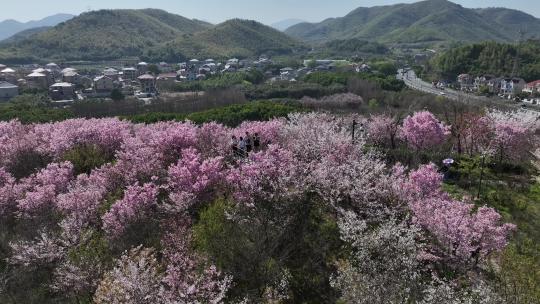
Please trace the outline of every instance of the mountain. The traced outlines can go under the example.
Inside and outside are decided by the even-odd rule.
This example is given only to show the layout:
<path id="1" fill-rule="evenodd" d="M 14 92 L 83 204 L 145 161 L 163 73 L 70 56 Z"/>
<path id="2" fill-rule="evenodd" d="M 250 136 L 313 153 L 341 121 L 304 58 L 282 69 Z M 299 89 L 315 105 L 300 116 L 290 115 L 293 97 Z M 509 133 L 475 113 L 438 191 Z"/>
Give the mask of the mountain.
<path id="1" fill-rule="evenodd" d="M 22 31 L 34 28 L 46 27 L 50 27 L 66 21 L 73 18 L 75 15 L 65 14 L 58 14 L 35 21 L 31 21 L 24 23 L 14 20 L 6 20 L 0 23 L 0 41 L 10 37 Z"/>
<path id="2" fill-rule="evenodd" d="M 52 28 L 52 26 L 45 26 L 41 27 L 37 27 L 21 31 L 10 37 L 0 42 L 2 43 L 15 43 L 23 41 L 38 33 L 44 32 Z"/>
<path id="3" fill-rule="evenodd" d="M 296 19 L 287 19 L 271 24 L 270 26 L 280 31 L 284 31 L 290 27 L 300 23 L 306 22 L 304 20 Z"/>
<path id="4" fill-rule="evenodd" d="M 137 57 L 143 54 L 144 50 L 174 39 L 180 36 L 194 33 L 209 28 L 211 24 L 196 20 L 192 20 L 157 9 L 146 9 L 142 10 L 103 10 L 84 13 L 79 16 L 45 31 L 33 35 L 27 39 L 13 42 L 0 43 L 0 62 L 3 57 L 12 61 L 26 61 L 32 58 L 36 59 L 77 60 L 99 60 L 114 59 L 126 57 Z"/>
<path id="5" fill-rule="evenodd" d="M 299 42 L 279 31 L 254 21 L 235 19 L 216 25 L 197 20 L 192 20 L 160 10 L 152 9 L 142 10 L 104 10 L 86 13 L 55 27 L 24 37 L 16 37 L 0 44 L 0 62 L 11 62 L 79 60 L 104 60 L 139 57 L 148 60 L 176 61 L 191 58 L 251 57 L 263 54 L 289 54 L 305 47 L 303 43 Z"/>
<path id="6" fill-rule="evenodd" d="M 147 54 L 149 60 L 155 60 L 159 58 L 166 60 L 176 59 L 203 58 L 251 57 L 263 54 L 274 55 L 291 54 L 298 50 L 306 49 L 304 44 L 294 39 L 275 29 L 255 21 L 249 20 L 233 19 L 196 33 L 189 35 L 184 35 L 172 41 L 163 44 L 151 50 Z"/>
<path id="7" fill-rule="evenodd" d="M 428 0 L 409 4 L 399 4 L 388 6 L 378 6 L 369 8 L 361 7 L 340 18 L 331 18 L 318 23 L 301 23 L 293 26 L 286 30 L 286 33 L 296 38 L 313 43 L 320 43 L 332 40 L 356 38 L 373 40 L 383 43 L 396 43 L 400 44 L 417 43 L 436 43 L 453 41 L 474 42 L 489 40 L 504 42 L 514 41 L 521 29 L 524 33 L 524 39 L 539 34 L 540 20 L 530 15 L 517 11 L 505 9 L 469 9 L 446 0 Z"/>

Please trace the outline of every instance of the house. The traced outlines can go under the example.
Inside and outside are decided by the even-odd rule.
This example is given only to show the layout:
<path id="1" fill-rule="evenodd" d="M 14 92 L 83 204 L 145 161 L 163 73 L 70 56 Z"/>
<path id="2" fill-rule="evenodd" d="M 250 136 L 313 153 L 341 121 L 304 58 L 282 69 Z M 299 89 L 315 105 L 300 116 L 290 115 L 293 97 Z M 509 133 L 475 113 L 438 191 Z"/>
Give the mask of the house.
<path id="1" fill-rule="evenodd" d="M 94 91 L 99 92 L 111 92 L 114 88 L 114 80 L 108 76 L 103 75 L 101 76 L 95 77 L 93 82 L 94 84 Z"/>
<path id="2" fill-rule="evenodd" d="M 19 89 L 17 85 L 14 85 L 8 82 L 2 81 L 0 81 L 0 101 L 6 101 L 14 97 L 18 96 L 19 92 Z"/>
<path id="3" fill-rule="evenodd" d="M 60 68 L 56 63 L 49 63 L 45 66 L 48 70 L 60 72 L 61 69 Z"/>
<path id="4" fill-rule="evenodd" d="M 28 88 L 39 89 L 45 89 L 49 88 L 50 83 L 48 79 L 47 75 L 38 72 L 34 72 L 26 76 L 27 84 Z"/>
<path id="5" fill-rule="evenodd" d="M 148 63 L 144 62 L 139 62 L 137 65 L 137 67 L 138 75 L 142 75 L 148 72 Z"/>
<path id="6" fill-rule="evenodd" d="M 460 86 L 460 89 L 463 91 L 472 91 L 474 87 L 474 78 L 469 74 L 461 74 L 457 76 L 457 81 Z"/>
<path id="7" fill-rule="evenodd" d="M 165 62 L 160 62 L 159 65 L 159 70 L 163 73 L 170 73 L 174 71 L 174 66 L 169 64 Z"/>
<path id="8" fill-rule="evenodd" d="M 137 76 L 138 70 L 135 68 L 132 67 L 122 68 L 122 78 L 125 80 L 135 80 Z"/>
<path id="9" fill-rule="evenodd" d="M 191 59 L 188 63 L 188 68 L 192 68 L 197 69 L 201 64 L 201 62 L 197 59 Z"/>
<path id="10" fill-rule="evenodd" d="M 540 93 L 540 80 L 537 80 L 526 84 L 523 89 L 523 92 L 531 94 L 538 93 Z"/>
<path id="11" fill-rule="evenodd" d="M 177 77 L 177 73 L 162 73 L 157 76 L 156 81 L 156 86 L 161 90 L 166 90 L 171 88 L 175 85 Z"/>
<path id="12" fill-rule="evenodd" d="M 116 81 L 119 77 L 119 71 L 113 68 L 107 68 L 103 70 L 103 75 L 108 77 Z"/>
<path id="13" fill-rule="evenodd" d="M 517 94 L 521 93 L 526 84 L 526 83 L 523 79 L 513 77 L 515 78 L 503 78 L 501 81 L 501 88 L 500 93 L 504 95 L 509 97 L 514 96 Z"/>
<path id="14" fill-rule="evenodd" d="M 474 80 L 473 85 L 473 89 L 476 91 L 480 90 L 480 88 L 489 86 L 488 85 L 488 82 L 495 78 L 495 76 L 491 75 L 484 75 L 480 76 L 477 76 Z"/>
<path id="15" fill-rule="evenodd" d="M 140 81 L 141 92 L 146 93 L 155 93 L 157 92 L 156 85 L 156 78 L 153 76 L 149 74 L 145 74 L 138 77 L 139 83 Z"/>
<path id="16" fill-rule="evenodd" d="M 50 98 L 56 101 L 63 100 L 71 100 L 75 98 L 75 92 L 74 85 L 70 83 L 63 82 L 57 83 L 56 83 L 50 86 L 49 91 Z"/>
<path id="17" fill-rule="evenodd" d="M 72 70 L 69 70 L 62 74 L 62 81 L 67 83 L 78 84 L 80 83 L 80 76 L 77 72 Z"/>
<path id="18" fill-rule="evenodd" d="M 57 77 L 61 75 L 61 68 L 55 63 L 49 63 L 44 67 L 52 73 L 54 77 Z"/>
<path id="19" fill-rule="evenodd" d="M 6 81 L 7 82 L 14 83 L 17 81 L 16 72 L 16 71 L 10 68 L 4 67 L 6 68 L 1 69 L 0 72 L 0 80 Z"/>
<path id="20" fill-rule="evenodd" d="M 291 81 L 296 79 L 297 75 L 295 71 L 295 70 L 289 67 L 284 68 L 280 69 L 280 80 L 287 81 Z"/>
<path id="21" fill-rule="evenodd" d="M 365 64 L 363 64 L 356 66 L 355 71 L 358 73 L 364 73 L 369 72 L 371 71 L 371 67 L 369 65 L 364 63 Z"/>
<path id="22" fill-rule="evenodd" d="M 240 61 L 238 60 L 240 59 L 234 58 L 227 60 L 227 65 L 234 66 L 234 67 L 238 67 Z"/>
<path id="23" fill-rule="evenodd" d="M 65 68 L 60 71 L 60 72 L 62 75 L 69 72 L 76 72 L 78 71 L 74 68 L 73 68 L 67 67 L 69 68 Z"/>

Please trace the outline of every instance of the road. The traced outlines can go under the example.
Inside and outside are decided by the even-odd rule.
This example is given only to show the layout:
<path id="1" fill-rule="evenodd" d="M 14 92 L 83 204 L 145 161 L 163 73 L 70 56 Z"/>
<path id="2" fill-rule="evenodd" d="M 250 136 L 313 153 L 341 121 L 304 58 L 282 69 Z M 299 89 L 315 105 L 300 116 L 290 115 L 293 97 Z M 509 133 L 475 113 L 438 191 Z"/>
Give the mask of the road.
<path id="1" fill-rule="evenodd" d="M 482 96 L 477 96 L 454 90 L 445 88 L 444 90 L 434 88 L 432 84 L 424 81 L 416 76 L 415 72 L 413 70 L 409 70 L 404 73 L 402 69 L 399 69 L 396 77 L 401 80 L 403 80 L 408 87 L 423 92 L 440 96 L 453 100 L 465 102 L 480 102 L 488 104 L 492 103 L 515 108 L 520 108 L 522 104 L 507 100 L 496 98 L 490 98 Z M 540 110 L 539 105 L 531 105 L 527 104 L 527 109 L 536 111 Z"/>

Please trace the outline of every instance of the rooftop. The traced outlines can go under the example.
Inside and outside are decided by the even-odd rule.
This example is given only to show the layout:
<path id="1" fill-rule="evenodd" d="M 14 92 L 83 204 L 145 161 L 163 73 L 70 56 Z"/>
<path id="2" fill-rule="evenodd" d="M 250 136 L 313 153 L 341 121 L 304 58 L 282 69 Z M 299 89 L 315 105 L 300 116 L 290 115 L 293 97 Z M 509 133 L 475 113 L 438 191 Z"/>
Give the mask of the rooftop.
<path id="1" fill-rule="evenodd" d="M 26 76 L 29 77 L 46 77 L 46 75 L 38 72 L 34 72 L 32 73 Z"/>
<path id="2" fill-rule="evenodd" d="M 155 77 L 149 74 L 145 74 L 138 77 L 139 80 L 148 80 L 152 79 L 151 80 L 155 79 Z"/>
<path id="3" fill-rule="evenodd" d="M 70 87 L 74 86 L 70 83 L 64 82 L 59 82 L 61 83 L 56 83 L 50 86 L 53 87 Z"/>
<path id="4" fill-rule="evenodd" d="M 17 88 L 19 87 L 8 82 L 2 81 L 0 81 L 0 88 Z"/>

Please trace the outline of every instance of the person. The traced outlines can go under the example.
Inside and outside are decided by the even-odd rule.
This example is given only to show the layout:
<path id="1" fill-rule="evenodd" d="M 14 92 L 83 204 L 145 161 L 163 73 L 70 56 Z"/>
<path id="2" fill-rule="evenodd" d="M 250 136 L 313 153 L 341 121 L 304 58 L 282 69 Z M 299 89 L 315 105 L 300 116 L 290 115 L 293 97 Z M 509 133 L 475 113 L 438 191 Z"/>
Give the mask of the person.
<path id="1" fill-rule="evenodd" d="M 259 151 L 260 147 L 261 141 L 260 137 L 258 133 L 255 133 L 253 140 L 253 144 L 254 148 L 255 151 Z"/>
<path id="2" fill-rule="evenodd" d="M 239 155 L 243 157 L 247 156 L 246 149 L 246 142 L 243 137 L 240 137 L 239 143 L 238 146 L 239 151 Z"/>
<path id="3" fill-rule="evenodd" d="M 233 134 L 231 141 L 231 148 L 233 152 L 234 155 L 237 155 L 238 153 L 238 140 L 236 136 L 234 135 Z"/>
<path id="4" fill-rule="evenodd" d="M 252 141 L 251 136 L 248 131 L 247 133 L 246 131 L 246 136 L 245 140 L 246 146 L 246 152 L 249 153 L 252 151 Z"/>

